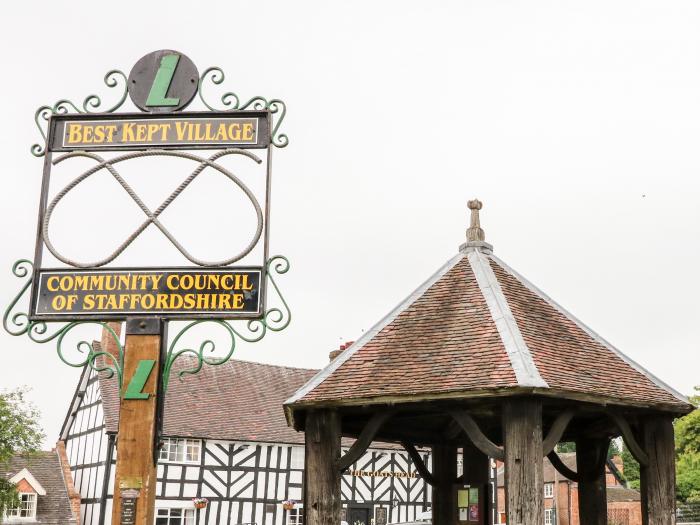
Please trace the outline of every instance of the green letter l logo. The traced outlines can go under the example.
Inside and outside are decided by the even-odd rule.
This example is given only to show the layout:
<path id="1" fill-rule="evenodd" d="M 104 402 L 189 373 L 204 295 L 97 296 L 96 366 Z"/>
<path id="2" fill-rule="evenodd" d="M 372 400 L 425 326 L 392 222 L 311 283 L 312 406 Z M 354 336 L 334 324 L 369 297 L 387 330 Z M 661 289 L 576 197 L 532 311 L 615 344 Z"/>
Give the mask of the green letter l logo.
<path id="1" fill-rule="evenodd" d="M 142 392 L 143 389 L 155 365 L 155 360 L 140 360 L 124 395 L 124 399 L 148 399 L 150 394 Z"/>
<path id="2" fill-rule="evenodd" d="M 176 106 L 180 103 L 180 98 L 167 98 L 166 96 L 176 69 L 180 56 L 176 54 L 162 56 L 159 69 L 156 73 L 152 86 L 147 99 L 145 105 L 158 107 L 167 106 Z"/>

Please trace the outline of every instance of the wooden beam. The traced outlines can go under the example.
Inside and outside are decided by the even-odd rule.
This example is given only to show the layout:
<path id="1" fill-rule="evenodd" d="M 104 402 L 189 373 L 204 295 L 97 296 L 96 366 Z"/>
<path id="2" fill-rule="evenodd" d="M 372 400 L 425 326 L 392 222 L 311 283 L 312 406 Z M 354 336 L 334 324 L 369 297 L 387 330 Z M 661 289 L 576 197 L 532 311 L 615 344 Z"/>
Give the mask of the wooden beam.
<path id="1" fill-rule="evenodd" d="M 578 439 L 576 443 L 576 457 L 580 472 L 584 465 L 588 466 L 586 475 L 581 477 L 578 483 L 579 517 L 579 525 L 607 525 L 606 475 L 605 470 L 605 459 L 610 443 L 608 439 Z"/>
<path id="2" fill-rule="evenodd" d="M 574 415 L 574 410 L 566 410 L 557 416 L 548 433 L 546 438 L 543 441 L 543 456 L 547 456 L 554 448 L 561 438 Z"/>
<path id="3" fill-rule="evenodd" d="M 336 411 L 329 409 L 307 412 L 305 434 L 305 460 L 304 483 L 305 519 L 307 525 L 338 525 L 341 520 L 341 497 L 340 484 L 341 476 L 336 464 L 340 455 L 341 431 L 340 417 Z"/>
<path id="4" fill-rule="evenodd" d="M 371 444 L 382 425 L 396 413 L 392 411 L 383 412 L 375 413 L 366 424 L 359 436 L 348 451 L 338 460 L 337 467 L 341 473 L 346 470 L 362 456 Z"/>
<path id="5" fill-rule="evenodd" d="M 552 465 L 557 471 L 568 479 L 575 482 L 580 482 L 580 477 L 579 473 L 575 472 L 567 467 L 555 451 L 551 451 L 547 456 L 550 461 Z"/>
<path id="6" fill-rule="evenodd" d="M 436 486 L 436 480 L 426 466 L 418 451 L 416 449 L 411 443 L 407 442 L 401 442 L 401 444 L 408 453 L 421 477 L 425 482 L 432 486 Z"/>
<path id="7" fill-rule="evenodd" d="M 642 525 L 675 525 L 675 465 L 674 432 L 671 417 L 653 416 L 642 421 L 642 443 L 648 455 L 648 461 L 646 465 L 640 466 L 640 474 L 642 506 Z"/>
<path id="8" fill-rule="evenodd" d="M 507 524 L 512 525 L 531 525 L 542 523 L 544 512 L 543 486 L 544 482 L 542 454 L 542 405 L 540 399 L 526 398 L 516 398 L 504 402 L 503 417 L 503 427 L 505 450 L 505 480 Z"/>
<path id="9" fill-rule="evenodd" d="M 615 422 L 623 437 L 625 443 L 634 457 L 639 462 L 640 466 L 644 466 L 648 464 L 649 458 L 647 454 L 644 450 L 638 443 L 630 426 L 624 417 L 616 413 L 612 412 L 607 415 Z"/>
<path id="10" fill-rule="evenodd" d="M 456 471 L 457 461 L 456 446 L 449 444 L 439 444 L 432 447 L 433 475 L 435 482 L 432 487 L 432 525 L 454 525 L 456 522 L 456 501 L 453 483 L 456 478 Z"/>
<path id="11" fill-rule="evenodd" d="M 127 320 L 124 359 L 123 383 L 119 411 L 119 426 L 117 442 L 117 457 L 111 523 L 122 523 L 122 516 L 131 515 L 135 525 L 152 525 L 154 521 L 155 498 L 157 477 L 154 453 L 156 430 L 156 418 L 160 386 L 159 375 L 164 324 L 159 319 Z"/>
<path id="12" fill-rule="evenodd" d="M 503 461 L 505 456 L 502 448 L 494 444 L 481 430 L 478 425 L 470 415 L 463 411 L 452 411 L 451 415 L 464 431 L 472 442 L 481 452 L 490 457 Z"/>

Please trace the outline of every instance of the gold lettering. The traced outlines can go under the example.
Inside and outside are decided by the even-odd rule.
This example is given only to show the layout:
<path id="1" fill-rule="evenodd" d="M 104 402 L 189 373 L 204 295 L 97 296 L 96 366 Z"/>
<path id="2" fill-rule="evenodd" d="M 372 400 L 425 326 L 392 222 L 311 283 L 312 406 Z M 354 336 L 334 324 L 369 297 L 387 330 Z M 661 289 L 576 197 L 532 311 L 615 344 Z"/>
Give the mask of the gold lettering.
<path id="1" fill-rule="evenodd" d="M 69 144 L 82 142 L 82 125 L 73 123 L 68 125 L 68 142 Z"/>
<path id="2" fill-rule="evenodd" d="M 99 126 L 95 126 L 94 135 L 95 135 L 94 140 L 95 141 L 93 142 L 100 143 L 104 142 L 105 138 L 105 126 L 101 125 L 97 125 Z"/>
<path id="3" fill-rule="evenodd" d="M 185 132 L 187 128 L 187 123 L 185 122 L 175 121 L 177 140 L 180 141 L 184 141 L 185 136 Z"/>
<path id="4" fill-rule="evenodd" d="M 244 306 L 244 295 L 242 294 L 234 294 L 233 297 L 234 300 L 233 309 L 242 309 Z"/>
<path id="5" fill-rule="evenodd" d="M 91 294 L 89 294 L 84 297 L 83 306 L 84 310 L 91 310 L 94 308 L 95 304 L 94 296 Z"/>
<path id="6" fill-rule="evenodd" d="M 241 134 L 240 123 L 233 123 L 229 125 L 228 130 L 229 140 L 233 141 L 237 141 L 240 140 Z"/>
<path id="7" fill-rule="evenodd" d="M 175 283 L 178 282 L 179 284 L 179 276 L 175 274 L 172 274 L 167 277 L 166 281 L 166 285 L 169 290 L 177 290 L 179 286 Z"/>
<path id="8" fill-rule="evenodd" d="M 193 294 L 186 294 L 184 297 L 184 308 L 187 309 L 191 309 L 194 307 L 195 303 L 195 295 Z"/>
<path id="9" fill-rule="evenodd" d="M 125 122 L 122 128 L 122 135 L 121 142 L 132 142 L 135 140 L 134 135 L 134 128 L 135 124 L 131 123 Z"/>
<path id="10" fill-rule="evenodd" d="M 253 140 L 253 123 L 248 122 L 250 123 L 244 123 L 243 126 L 243 140 L 249 142 Z"/>
<path id="11" fill-rule="evenodd" d="M 51 291 L 58 291 L 58 287 L 59 277 L 57 276 L 52 276 L 47 279 L 46 285 L 48 290 Z M 56 283 L 52 287 L 52 282 Z"/>
<path id="12" fill-rule="evenodd" d="M 170 129 L 171 124 L 169 123 L 164 123 L 160 125 L 161 133 L 161 141 L 164 142 L 167 140 L 168 133 Z"/>
<path id="13" fill-rule="evenodd" d="M 148 138 L 146 139 L 150 142 L 152 141 L 153 137 L 154 134 L 159 130 L 160 126 L 159 124 L 150 123 L 147 127 L 148 130 L 147 133 Z"/>
<path id="14" fill-rule="evenodd" d="M 139 142 L 144 142 L 146 138 L 146 134 L 147 126 L 146 124 L 137 124 L 136 127 L 136 140 Z"/>
<path id="15" fill-rule="evenodd" d="M 115 125 L 107 125 L 109 126 L 105 126 L 107 137 L 107 141 L 108 143 L 112 143 L 114 134 L 117 130 L 117 126 Z"/>

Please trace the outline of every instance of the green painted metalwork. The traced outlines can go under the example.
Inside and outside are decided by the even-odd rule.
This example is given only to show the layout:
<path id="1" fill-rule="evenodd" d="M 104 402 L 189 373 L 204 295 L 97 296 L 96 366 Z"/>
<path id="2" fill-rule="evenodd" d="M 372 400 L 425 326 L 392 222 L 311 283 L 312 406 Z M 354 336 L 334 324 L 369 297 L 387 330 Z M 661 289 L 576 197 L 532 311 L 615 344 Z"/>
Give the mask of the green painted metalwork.
<path id="1" fill-rule="evenodd" d="M 255 96 L 244 102 L 241 101 L 238 95 L 232 92 L 227 92 L 221 95 L 220 99 L 222 107 L 217 108 L 205 98 L 203 86 L 207 80 L 216 85 L 221 85 L 225 79 L 225 75 L 222 69 L 218 67 L 209 67 L 204 71 L 200 77 L 198 88 L 199 97 L 204 105 L 211 111 L 230 111 L 251 109 L 258 110 L 269 110 L 274 116 L 274 120 L 271 135 L 271 143 L 278 148 L 283 148 L 287 146 L 289 142 L 287 134 L 278 134 L 279 128 L 286 115 L 286 104 L 280 99 L 267 99 L 261 96 Z"/>
<path id="2" fill-rule="evenodd" d="M 180 103 L 180 98 L 167 98 L 167 92 L 170 85 L 180 58 L 179 54 L 172 54 L 161 57 L 161 62 L 148 95 L 146 102 L 146 106 L 153 107 L 176 106 Z"/>
<path id="3" fill-rule="evenodd" d="M 130 381 L 124 394 L 124 399 L 148 399 L 150 394 L 142 391 L 155 365 L 155 360 L 140 360 L 136 370 Z"/>
<path id="4" fill-rule="evenodd" d="M 63 99 L 59 100 L 51 106 L 47 105 L 39 107 L 35 113 L 35 122 L 44 140 L 44 144 L 37 143 L 31 146 L 31 153 L 38 158 L 45 154 L 45 144 L 47 137 L 46 129 L 49 117 L 54 114 L 65 114 L 72 111 L 78 113 L 111 113 L 116 111 L 123 105 L 127 98 L 128 93 L 127 88 L 127 77 L 122 71 L 114 69 L 108 72 L 104 77 L 104 83 L 109 88 L 116 88 L 123 83 L 122 90 L 116 103 L 106 108 L 103 108 L 102 98 L 95 94 L 88 95 L 83 101 L 81 109 L 71 101 L 67 99 Z M 120 77 L 123 82 L 118 81 Z"/>
<path id="5" fill-rule="evenodd" d="M 30 287 L 33 264 L 28 259 L 21 259 L 14 263 L 12 271 L 15 276 L 21 279 L 26 279 L 19 292 L 13 299 L 5 310 L 3 317 L 3 327 L 10 335 L 17 336 L 27 335 L 34 342 L 44 344 L 55 340 L 59 358 L 66 364 L 73 367 L 81 367 L 88 366 L 98 372 L 105 372 L 108 377 L 117 376 L 120 392 L 122 388 L 123 373 L 124 350 L 119 337 L 107 323 L 98 321 L 73 322 L 59 325 L 55 331 L 49 333 L 49 325 L 45 322 L 31 322 L 27 313 L 20 311 L 16 311 L 18 303 Z M 118 351 L 118 357 L 102 350 L 96 351 L 91 343 L 85 340 L 80 340 L 76 345 L 77 350 L 85 359 L 70 360 L 64 352 L 63 344 L 66 336 L 77 327 L 86 325 L 96 325 L 105 330 L 112 338 L 116 344 Z"/>
<path id="6" fill-rule="evenodd" d="M 104 77 L 104 84 L 111 89 L 121 87 L 122 91 L 114 104 L 105 108 L 100 96 L 93 94 L 88 95 L 83 101 L 80 107 L 69 99 L 61 99 L 52 105 L 44 105 L 38 108 L 34 117 L 36 125 L 43 139 L 43 143 L 36 143 L 31 146 L 31 154 L 37 157 L 41 157 L 45 154 L 46 130 L 49 118 L 52 114 L 65 114 L 70 112 L 81 113 L 113 113 L 122 107 L 128 97 L 127 76 L 120 70 L 112 69 Z M 200 77 L 198 88 L 199 97 L 206 108 L 212 111 L 230 111 L 251 109 L 256 110 L 269 110 L 273 115 L 273 122 L 271 134 L 271 144 L 281 149 L 288 145 L 289 139 L 287 135 L 278 131 L 286 115 L 286 104 L 280 99 L 267 99 L 261 96 L 254 96 L 243 103 L 234 92 L 227 92 L 220 96 L 221 108 L 216 108 L 205 96 L 203 85 L 207 80 L 216 85 L 221 85 L 225 79 L 225 75 L 222 69 L 218 67 L 208 67 Z M 164 70 L 162 84 L 167 80 L 168 86 L 172 78 L 172 71 L 169 75 L 161 62 L 159 73 Z M 159 83 L 158 75 L 149 95 L 149 101 Z M 163 60 L 172 57 L 179 57 L 179 55 L 166 55 Z M 153 104 L 161 107 L 166 104 Z M 165 91 L 161 94 L 165 98 Z M 164 99 L 172 101 L 176 99 Z"/>
<path id="7" fill-rule="evenodd" d="M 269 259 L 266 265 L 266 274 L 282 305 L 281 308 L 273 307 L 266 310 L 262 319 L 252 320 L 235 325 L 233 323 L 221 320 L 199 320 L 188 323 L 172 340 L 168 347 L 163 370 L 163 392 L 167 390 L 173 366 L 180 357 L 189 356 L 195 360 L 177 372 L 178 377 L 182 378 L 187 374 L 196 374 L 202 369 L 203 365 L 220 365 L 226 363 L 232 356 L 236 347 L 237 339 L 250 343 L 256 343 L 263 339 L 268 331 L 277 332 L 284 330 L 291 323 L 291 311 L 275 280 L 273 274 L 280 275 L 287 273 L 290 267 L 289 261 L 286 257 L 278 255 Z M 230 341 L 226 354 L 222 357 L 207 357 L 217 349 L 214 340 L 206 339 L 201 342 L 198 348 L 189 347 L 179 348 L 182 337 L 196 327 L 204 324 L 218 326 L 224 329 Z"/>
<path id="8" fill-rule="evenodd" d="M 167 389 L 173 366 L 180 357 L 187 356 L 194 358 L 194 362 L 187 363 L 177 374 L 180 379 L 187 374 L 197 374 L 204 365 L 220 365 L 226 363 L 233 355 L 238 340 L 250 343 L 260 342 L 268 332 L 279 332 L 288 327 L 292 317 L 290 308 L 280 290 L 275 277 L 289 272 L 290 264 L 286 257 L 278 255 L 270 258 L 265 265 L 266 275 L 282 306 L 267 308 L 262 318 L 248 321 L 231 322 L 211 319 L 198 320 L 190 322 L 171 339 L 163 365 L 162 384 L 164 393 Z M 71 322 L 66 324 L 50 323 L 58 326 L 54 332 L 49 333 L 49 323 L 30 321 L 27 313 L 18 310 L 18 303 L 30 288 L 33 264 L 28 259 L 20 259 L 13 265 L 12 271 L 15 276 L 25 280 L 20 290 L 7 307 L 3 316 L 3 326 L 8 333 L 14 336 L 27 335 L 32 341 L 43 344 L 56 340 L 57 350 L 60 359 L 69 366 L 78 367 L 88 366 L 98 372 L 105 372 L 110 377 L 117 376 L 120 392 L 123 392 L 123 374 L 124 350 L 119 337 L 106 322 L 94 321 Z M 77 350 L 85 359 L 71 360 L 64 354 L 63 341 L 77 326 L 96 325 L 105 330 L 117 345 L 118 357 L 102 350 L 96 351 L 90 342 L 82 340 L 77 343 Z M 180 346 L 182 338 L 195 327 L 205 324 L 222 327 L 231 340 L 224 357 L 214 357 L 210 355 L 216 350 L 216 343 L 211 339 L 205 339 L 197 348 Z M 130 384 L 127 392 L 141 393 L 142 385 Z"/>

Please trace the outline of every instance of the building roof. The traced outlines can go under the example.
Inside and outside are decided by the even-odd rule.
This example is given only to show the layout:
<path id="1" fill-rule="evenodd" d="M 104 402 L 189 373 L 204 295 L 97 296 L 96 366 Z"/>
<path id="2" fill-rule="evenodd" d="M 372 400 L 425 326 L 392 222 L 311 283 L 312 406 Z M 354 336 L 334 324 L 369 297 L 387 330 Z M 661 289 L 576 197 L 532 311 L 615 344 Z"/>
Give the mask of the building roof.
<path id="1" fill-rule="evenodd" d="M 204 438 L 279 443 L 304 443 L 304 435 L 286 426 L 282 405 L 283 401 L 318 371 L 314 370 L 264 364 L 233 359 L 222 365 L 206 365 L 196 374 L 188 374 L 179 379 L 177 372 L 194 364 L 194 358 L 182 356 L 176 362 L 172 372 L 165 401 L 163 432 L 165 436 Z M 104 406 L 106 430 L 112 433 L 118 431 L 119 401 L 116 379 L 100 374 L 100 384 Z"/>
<path id="2" fill-rule="evenodd" d="M 0 464 L 0 475 L 10 479 L 24 469 L 28 470 L 33 478 L 38 482 L 45 491 L 45 495 L 38 495 L 37 500 L 37 521 L 43 523 L 64 525 L 76 522 L 72 511 L 64 478 L 58 455 L 55 451 L 44 451 L 29 455 L 16 456 L 11 459 L 8 464 Z"/>
<path id="3" fill-rule="evenodd" d="M 481 240 L 471 240 L 461 247 L 459 252 L 387 315 L 286 401 L 287 416 L 292 423 L 294 410 L 312 406 L 360 405 L 530 393 L 611 404 L 649 408 L 682 413 L 693 410 L 687 399 L 620 352 L 493 254 L 491 246 Z"/>

